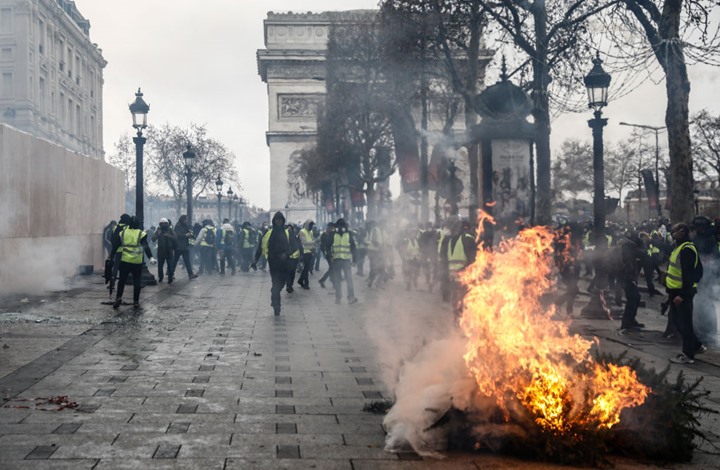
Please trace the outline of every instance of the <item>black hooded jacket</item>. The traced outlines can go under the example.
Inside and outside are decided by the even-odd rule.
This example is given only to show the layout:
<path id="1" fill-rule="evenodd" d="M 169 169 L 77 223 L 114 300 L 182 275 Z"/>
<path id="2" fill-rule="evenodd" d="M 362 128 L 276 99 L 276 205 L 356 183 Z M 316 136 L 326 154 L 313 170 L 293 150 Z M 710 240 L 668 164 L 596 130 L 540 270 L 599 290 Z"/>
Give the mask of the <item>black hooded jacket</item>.
<path id="1" fill-rule="evenodd" d="M 263 236 L 263 240 L 258 245 L 255 258 L 256 263 L 262 254 L 263 247 L 265 243 L 265 237 L 268 237 L 267 244 L 267 260 L 271 270 L 287 269 L 290 252 L 290 243 L 285 228 L 285 216 L 279 211 L 273 216 L 272 223 L 272 228 Z"/>

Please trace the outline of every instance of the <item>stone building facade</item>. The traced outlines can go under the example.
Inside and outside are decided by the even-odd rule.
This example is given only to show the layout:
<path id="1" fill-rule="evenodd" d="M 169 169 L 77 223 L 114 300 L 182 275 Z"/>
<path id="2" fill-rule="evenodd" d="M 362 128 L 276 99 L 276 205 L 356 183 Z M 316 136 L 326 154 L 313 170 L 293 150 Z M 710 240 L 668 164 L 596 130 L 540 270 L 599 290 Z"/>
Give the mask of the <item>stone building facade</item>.
<path id="1" fill-rule="evenodd" d="M 94 158 L 104 159 L 102 132 L 103 101 L 103 69 L 106 64 L 100 48 L 89 39 L 90 22 L 79 13 L 74 1 L 66 0 L 0 0 L 0 121 L 36 136 Z"/>

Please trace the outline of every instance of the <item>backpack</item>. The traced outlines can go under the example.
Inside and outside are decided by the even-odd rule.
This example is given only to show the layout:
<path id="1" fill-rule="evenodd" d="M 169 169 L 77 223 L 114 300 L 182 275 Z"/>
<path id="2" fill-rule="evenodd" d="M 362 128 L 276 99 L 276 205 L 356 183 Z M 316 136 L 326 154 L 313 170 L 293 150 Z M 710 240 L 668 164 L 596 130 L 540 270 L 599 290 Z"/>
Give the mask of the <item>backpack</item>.
<path id="1" fill-rule="evenodd" d="M 224 231 L 223 244 L 226 246 L 230 247 L 234 244 L 235 236 L 234 232 L 229 231 L 225 230 L 227 231 Z"/>
<path id="2" fill-rule="evenodd" d="M 208 227 L 205 234 L 204 238 L 204 242 L 210 245 L 214 245 L 215 243 L 216 236 L 215 231 L 215 229 Z"/>

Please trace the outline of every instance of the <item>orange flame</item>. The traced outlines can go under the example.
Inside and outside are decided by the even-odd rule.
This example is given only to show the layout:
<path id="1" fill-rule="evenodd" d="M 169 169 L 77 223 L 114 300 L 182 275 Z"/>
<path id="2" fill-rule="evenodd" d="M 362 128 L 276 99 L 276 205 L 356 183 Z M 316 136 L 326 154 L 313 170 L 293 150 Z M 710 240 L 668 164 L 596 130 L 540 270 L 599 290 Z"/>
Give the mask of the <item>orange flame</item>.
<path id="1" fill-rule="evenodd" d="M 460 273 L 460 279 L 467 291 L 463 301 L 460 325 L 468 341 L 464 358 L 471 376 L 475 378 L 480 393 L 493 398 L 507 416 L 519 403 L 527 410 L 538 425 L 553 432 L 566 433 L 578 425 L 610 428 L 618 422 L 623 408 L 642 405 L 650 390 L 638 382 L 635 372 L 628 367 L 594 363 L 590 354 L 591 341 L 570 333 L 568 324 L 553 319 L 556 309 L 542 305 L 543 295 L 554 288 L 553 261 L 553 233 L 545 227 L 533 227 L 520 232 L 516 238 L 502 241 L 494 250 L 478 250 L 475 262 Z M 480 231 L 491 218 L 483 212 L 479 222 Z"/>

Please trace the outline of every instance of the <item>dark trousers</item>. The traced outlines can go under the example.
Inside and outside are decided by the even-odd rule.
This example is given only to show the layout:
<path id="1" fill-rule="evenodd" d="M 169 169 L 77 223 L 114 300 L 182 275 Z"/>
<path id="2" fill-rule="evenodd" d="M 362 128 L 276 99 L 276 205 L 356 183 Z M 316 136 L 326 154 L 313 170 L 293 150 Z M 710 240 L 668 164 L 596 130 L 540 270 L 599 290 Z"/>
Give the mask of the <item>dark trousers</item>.
<path id="1" fill-rule="evenodd" d="M 255 252 L 255 247 L 250 247 L 246 248 L 241 248 L 239 249 L 241 261 L 240 259 L 240 268 L 242 272 L 249 272 L 250 266 L 252 264 Z"/>
<path id="2" fill-rule="evenodd" d="M 579 270 L 571 269 L 561 273 L 562 280 L 566 287 L 566 292 L 557 298 L 556 303 L 559 306 L 565 303 L 565 311 L 568 315 L 573 313 L 574 301 L 579 293 L 578 282 Z"/>
<path id="3" fill-rule="evenodd" d="M 364 276 L 364 266 L 365 260 L 367 256 L 367 248 L 358 248 L 356 251 L 356 274 L 360 276 Z"/>
<path id="4" fill-rule="evenodd" d="M 164 276 L 164 270 L 166 262 L 167 264 L 167 272 L 168 278 L 172 279 L 174 275 L 175 266 L 174 261 L 174 256 L 167 257 L 159 255 L 157 259 L 158 263 L 158 281 L 161 282 Z"/>
<path id="5" fill-rule="evenodd" d="M 347 299 L 350 301 L 354 299 L 354 289 L 352 275 L 352 262 L 348 259 L 336 259 L 338 260 L 333 260 L 332 269 L 333 282 L 335 290 L 336 303 L 340 302 L 342 298 L 342 282 L 344 278 L 347 285 Z"/>
<path id="6" fill-rule="evenodd" d="M 189 250 L 176 250 L 174 258 L 172 264 L 172 272 L 173 272 L 172 276 L 174 276 L 175 271 L 177 264 L 181 257 L 183 258 L 184 264 L 189 277 L 193 275 L 191 259 Z"/>
<path id="7" fill-rule="evenodd" d="M 215 254 L 216 253 L 214 247 L 208 246 L 200 246 L 200 264 L 199 273 L 201 274 L 207 269 L 208 274 L 213 273 L 215 270 L 216 265 Z"/>
<path id="8" fill-rule="evenodd" d="M 126 282 L 129 275 L 132 274 L 133 278 L 133 300 L 135 304 L 139 303 L 142 277 L 142 264 L 137 264 L 124 262 L 120 262 L 119 271 L 119 278 L 117 290 L 117 297 L 118 299 L 122 298 Z"/>
<path id="9" fill-rule="evenodd" d="M 271 304 L 276 315 L 279 314 L 281 307 L 281 298 L 280 293 L 287 283 L 288 271 L 288 267 L 286 263 L 279 267 L 274 266 L 270 268 L 271 282 L 272 280 L 271 289 Z"/>
<path id="10" fill-rule="evenodd" d="M 329 277 L 333 283 L 334 285 L 334 279 L 335 278 L 331 277 L 332 273 L 332 269 L 333 264 L 331 260 L 329 259 L 327 260 L 328 264 L 328 269 L 326 273 L 320 278 L 319 282 L 324 283 Z"/>
<path id="11" fill-rule="evenodd" d="M 368 285 L 371 287 L 373 283 L 377 278 L 378 284 L 384 283 L 386 281 L 385 266 L 385 261 L 383 257 L 383 252 L 374 250 L 368 250 L 368 257 L 370 265 L 370 269 L 368 277 Z"/>
<path id="12" fill-rule="evenodd" d="M 631 280 L 624 280 L 623 285 L 624 293 L 626 300 L 624 311 L 621 323 L 621 328 L 628 328 L 633 326 L 637 323 L 636 316 L 640 301 L 640 293 L 636 282 Z"/>
<path id="13" fill-rule="evenodd" d="M 298 264 L 299 262 L 299 258 L 295 259 L 291 258 L 288 263 L 287 284 L 286 284 L 288 288 L 292 288 L 294 283 Z"/>
<path id="14" fill-rule="evenodd" d="M 225 265 L 227 259 L 227 264 L 230 269 L 232 274 L 235 274 L 236 270 L 234 258 L 233 259 L 234 252 L 233 248 L 226 247 L 223 251 L 223 254 L 220 260 L 220 273 L 223 274 L 225 273 Z"/>
<path id="15" fill-rule="evenodd" d="M 322 255 L 321 251 L 317 251 L 315 254 L 314 259 L 314 271 L 319 271 L 320 269 L 320 263 L 322 256 Z"/>
<path id="16" fill-rule="evenodd" d="M 309 273 L 312 267 L 313 263 L 314 253 L 310 252 L 311 253 L 303 253 L 303 269 L 298 282 L 300 285 L 309 286 Z"/>
<path id="17" fill-rule="evenodd" d="M 682 295 L 683 302 L 676 306 L 673 301 L 675 295 L 670 295 L 670 315 L 674 322 L 677 329 L 682 337 L 682 352 L 689 358 L 693 359 L 697 350 L 702 344 L 697 338 L 694 331 L 693 320 L 693 296 Z"/>

